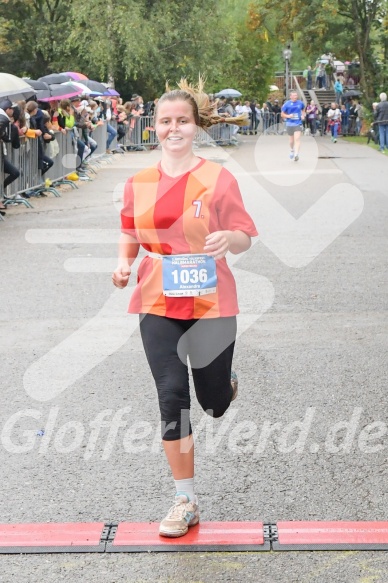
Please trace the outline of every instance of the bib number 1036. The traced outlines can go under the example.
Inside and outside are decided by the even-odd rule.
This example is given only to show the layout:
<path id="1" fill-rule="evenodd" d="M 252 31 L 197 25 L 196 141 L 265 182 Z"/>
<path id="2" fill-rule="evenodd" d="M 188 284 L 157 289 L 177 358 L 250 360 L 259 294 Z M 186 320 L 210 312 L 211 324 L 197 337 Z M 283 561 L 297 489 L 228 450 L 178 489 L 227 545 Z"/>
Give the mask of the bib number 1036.
<path id="1" fill-rule="evenodd" d="M 181 271 L 175 270 L 171 272 L 173 278 L 174 284 L 180 284 L 178 283 L 187 284 L 191 283 L 194 284 L 199 283 L 203 283 L 207 282 L 208 278 L 208 274 L 206 269 L 189 269 L 191 270 L 185 269 L 179 270 Z"/>
<path id="2" fill-rule="evenodd" d="M 217 282 L 216 266 L 214 258 L 204 255 L 192 255 L 180 255 L 164 256 L 162 268 L 163 272 L 163 292 L 165 296 L 178 297 L 189 297 L 215 293 Z"/>

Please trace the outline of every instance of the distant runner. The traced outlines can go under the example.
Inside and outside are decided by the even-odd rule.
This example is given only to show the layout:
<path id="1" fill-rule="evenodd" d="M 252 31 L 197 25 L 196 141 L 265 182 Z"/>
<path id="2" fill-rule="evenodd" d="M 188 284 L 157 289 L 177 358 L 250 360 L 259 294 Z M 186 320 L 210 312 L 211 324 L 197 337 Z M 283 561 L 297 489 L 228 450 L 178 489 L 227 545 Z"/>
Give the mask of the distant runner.
<path id="1" fill-rule="evenodd" d="M 290 147 L 290 152 L 289 157 L 296 162 L 299 160 L 299 154 L 301 134 L 303 128 L 302 126 L 302 122 L 305 118 L 305 104 L 300 100 L 298 100 L 298 96 L 296 91 L 292 91 L 290 94 L 290 98 L 282 107 L 281 115 L 282 119 L 286 120 L 286 124 L 287 134 L 289 135 Z"/>

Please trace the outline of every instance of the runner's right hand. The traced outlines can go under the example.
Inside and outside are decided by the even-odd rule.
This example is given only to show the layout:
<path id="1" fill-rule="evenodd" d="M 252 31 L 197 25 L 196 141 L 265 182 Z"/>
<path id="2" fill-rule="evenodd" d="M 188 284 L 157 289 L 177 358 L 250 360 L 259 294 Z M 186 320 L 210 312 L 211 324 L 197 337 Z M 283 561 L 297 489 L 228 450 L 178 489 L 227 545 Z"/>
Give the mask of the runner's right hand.
<path id="1" fill-rule="evenodd" d="M 122 289 L 126 287 L 127 286 L 131 270 L 129 266 L 118 266 L 112 275 L 112 281 L 115 286 Z"/>

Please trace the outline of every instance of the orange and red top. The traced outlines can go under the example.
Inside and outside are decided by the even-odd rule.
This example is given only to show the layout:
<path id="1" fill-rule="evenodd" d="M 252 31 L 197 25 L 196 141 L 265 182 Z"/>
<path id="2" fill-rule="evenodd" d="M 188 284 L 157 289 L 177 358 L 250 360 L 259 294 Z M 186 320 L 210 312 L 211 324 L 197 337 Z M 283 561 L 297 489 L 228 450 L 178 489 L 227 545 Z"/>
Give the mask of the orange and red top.
<path id="1" fill-rule="evenodd" d="M 128 180 L 124 192 L 124 205 L 121 214 L 122 232 L 132 236 L 149 252 L 165 255 L 192 254 L 203 254 L 206 235 L 221 230 L 240 230 L 252 237 L 257 235 L 256 227 L 245 209 L 237 182 L 230 172 L 217 163 L 202 159 L 193 169 L 177 177 L 171 177 L 165 174 L 159 165 L 142 170 Z M 148 313 L 178 319 L 195 319 L 233 316 L 238 313 L 236 285 L 225 258 L 216 261 L 218 282 L 216 293 L 194 297 L 167 297 L 163 295 L 162 263 L 160 259 L 146 256 L 139 265 L 137 285 L 131 298 L 129 308 L 129 313 Z"/>

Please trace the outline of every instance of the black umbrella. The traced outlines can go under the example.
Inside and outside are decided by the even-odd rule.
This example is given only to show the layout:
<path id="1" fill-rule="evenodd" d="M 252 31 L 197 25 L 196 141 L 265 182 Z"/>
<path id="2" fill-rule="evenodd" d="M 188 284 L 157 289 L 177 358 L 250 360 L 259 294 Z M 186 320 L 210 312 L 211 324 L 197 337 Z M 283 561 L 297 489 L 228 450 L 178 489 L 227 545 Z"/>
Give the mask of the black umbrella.
<path id="1" fill-rule="evenodd" d="M 59 84 L 67 82 L 72 80 L 68 75 L 64 74 L 51 74 L 39 78 L 38 81 L 42 81 L 50 85 L 53 84 Z"/>
<path id="2" fill-rule="evenodd" d="M 89 80 L 87 79 L 81 81 L 83 85 L 85 85 L 94 92 L 101 94 L 103 94 L 107 91 L 107 87 L 101 83 L 93 80 Z"/>
<path id="3" fill-rule="evenodd" d="M 40 80 L 34 80 L 26 78 L 23 78 L 33 89 L 38 90 L 44 90 L 48 91 L 49 89 L 49 87 L 47 83 Z"/>
<path id="4" fill-rule="evenodd" d="M 51 93 L 50 92 L 49 85 L 46 83 L 42 81 L 35 80 L 24 78 L 24 80 L 35 90 L 35 94 L 38 101 L 44 98 L 50 97 Z"/>
<path id="5" fill-rule="evenodd" d="M 347 98 L 352 97 L 358 97 L 361 95 L 361 91 L 357 90 L 349 90 L 343 93 L 343 97 Z"/>

